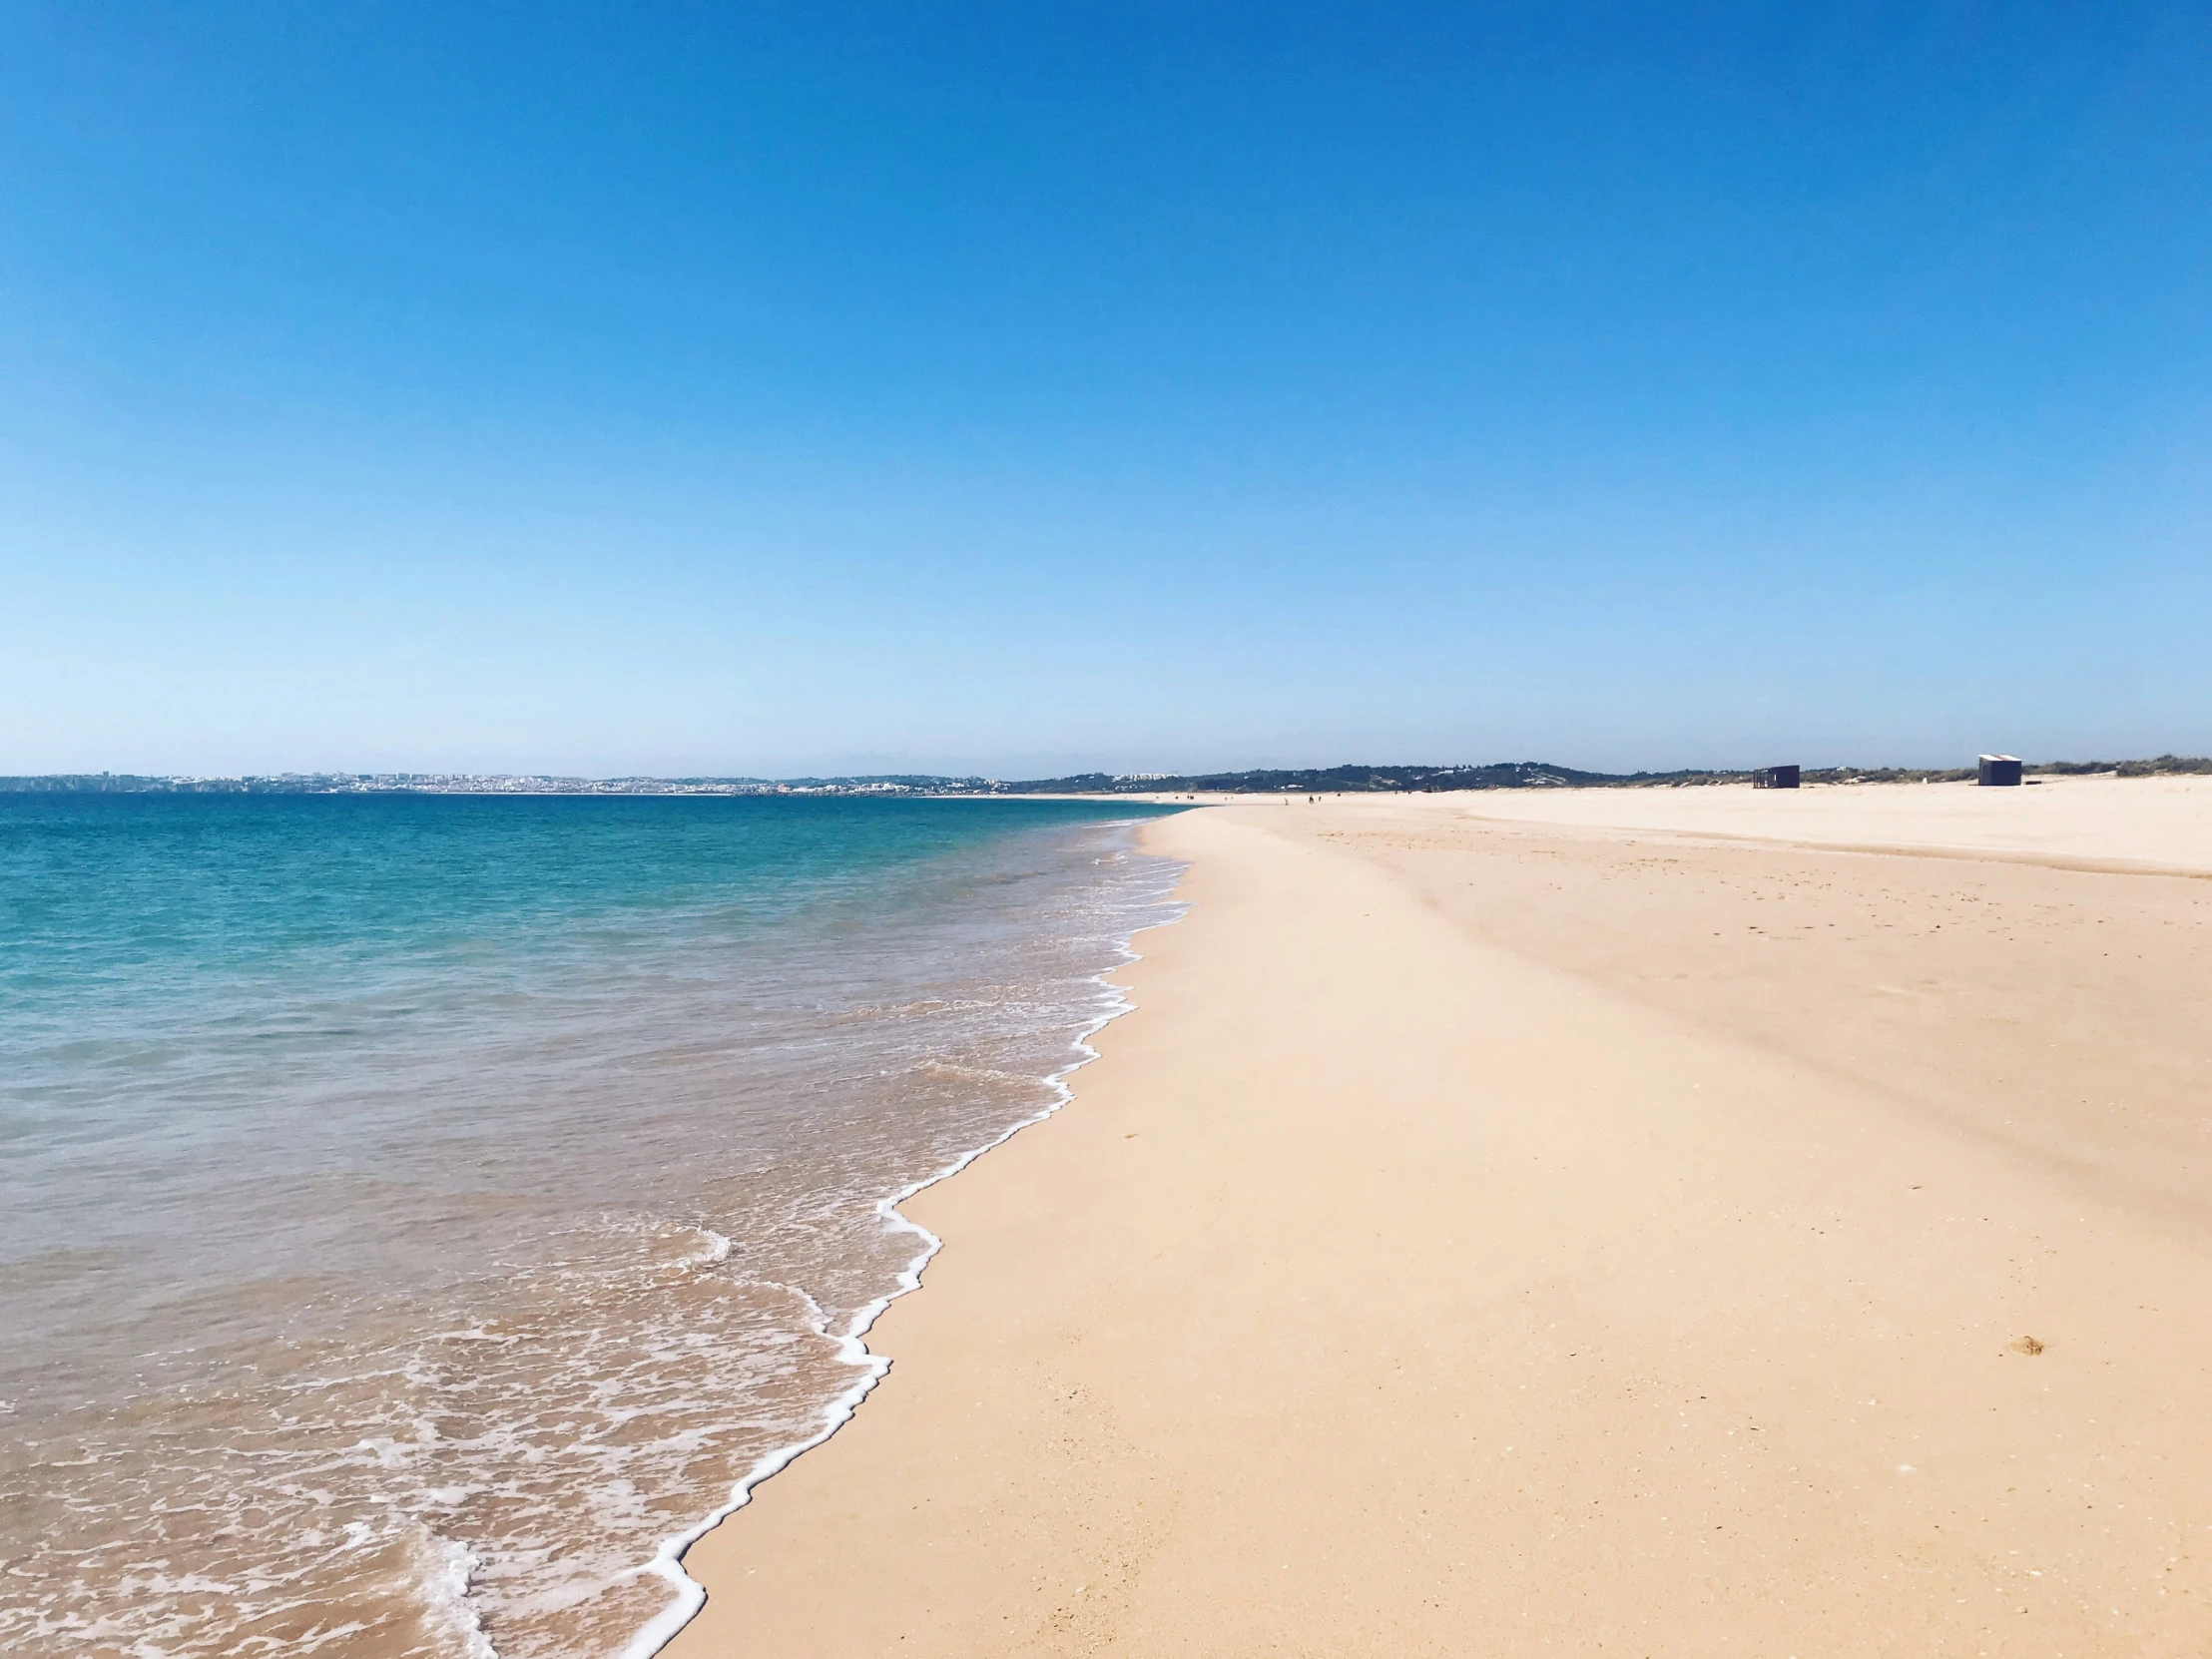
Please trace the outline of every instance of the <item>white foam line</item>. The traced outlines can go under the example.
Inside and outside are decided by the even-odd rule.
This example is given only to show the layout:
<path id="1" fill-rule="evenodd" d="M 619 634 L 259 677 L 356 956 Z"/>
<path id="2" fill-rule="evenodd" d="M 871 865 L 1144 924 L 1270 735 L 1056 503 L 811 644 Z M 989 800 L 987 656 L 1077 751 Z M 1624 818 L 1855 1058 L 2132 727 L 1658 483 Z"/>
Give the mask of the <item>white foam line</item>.
<path id="1" fill-rule="evenodd" d="M 1180 921 L 1190 908 L 1185 902 L 1160 921 L 1145 923 L 1120 945 L 1122 961 L 1091 979 L 1107 993 L 1107 1009 L 1074 1040 L 1080 1057 L 1045 1079 L 1056 1095 L 1049 1105 L 934 1173 L 878 1201 L 877 1212 L 892 1230 L 909 1232 L 922 1241 L 920 1250 L 897 1278 L 891 1291 L 860 1309 L 837 1340 L 839 1361 L 862 1370 L 862 1377 L 827 1408 L 823 1426 L 815 1435 L 764 1454 L 733 1488 L 728 1500 L 693 1526 L 664 1540 L 652 1560 L 623 1576 L 657 1575 L 672 1585 L 676 1598 L 623 1648 L 618 1659 L 653 1659 L 697 1614 L 707 1600 L 706 1590 L 683 1566 L 690 1546 L 749 1503 L 755 1489 L 808 1451 L 826 1442 L 854 1415 L 858 1406 L 890 1370 L 890 1358 L 872 1353 L 862 1339 L 893 1301 L 919 1289 L 923 1268 L 943 1246 L 939 1237 L 901 1213 L 897 1206 L 959 1172 L 1018 1133 L 1054 1115 L 1074 1097 L 1066 1078 L 1099 1056 L 1088 1039 L 1132 1008 L 1125 989 L 1106 976 L 1143 958 L 1133 947 L 1135 932 Z"/>

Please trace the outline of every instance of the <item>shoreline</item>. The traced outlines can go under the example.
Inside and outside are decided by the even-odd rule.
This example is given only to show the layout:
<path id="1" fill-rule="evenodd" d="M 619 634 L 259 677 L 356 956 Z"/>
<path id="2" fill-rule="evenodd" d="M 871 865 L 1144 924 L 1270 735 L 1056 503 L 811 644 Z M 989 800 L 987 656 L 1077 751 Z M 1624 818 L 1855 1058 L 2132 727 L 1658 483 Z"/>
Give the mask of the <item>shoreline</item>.
<path id="1" fill-rule="evenodd" d="M 870 1351 L 865 1339 L 892 1305 L 922 1288 L 922 1273 L 943 1248 L 945 1240 L 903 1213 L 902 1205 L 964 1171 L 982 1157 L 1063 1110 L 1075 1097 L 1068 1079 L 1101 1056 L 1092 1039 L 1133 1008 L 1127 989 L 1113 977 L 1143 958 L 1134 943 L 1140 935 L 1181 921 L 1188 908 L 1170 892 L 1161 906 L 1172 913 L 1133 929 L 1117 946 L 1122 960 L 1090 977 L 1102 992 L 1102 1013 L 1072 1038 L 1073 1061 L 1041 1079 L 1055 1096 L 1048 1105 L 935 1171 L 877 1200 L 876 1211 L 888 1230 L 915 1235 L 921 1247 L 894 1279 L 892 1288 L 857 1311 L 840 1333 L 818 1326 L 820 1335 L 837 1344 L 839 1361 L 863 1373 L 852 1385 L 824 1406 L 824 1422 L 815 1434 L 766 1451 L 733 1485 L 726 1499 L 694 1524 L 662 1540 L 652 1559 L 627 1572 L 626 1580 L 655 1575 L 671 1586 L 674 1599 L 619 1650 L 618 1659 L 654 1659 L 678 1639 L 707 1603 L 709 1593 L 684 1564 L 692 1549 L 747 1506 L 760 1486 L 835 1436 L 890 1371 L 890 1357 Z M 1130 850 L 1142 852 L 1139 842 L 1148 819 L 1129 820 Z"/>
<path id="2" fill-rule="evenodd" d="M 949 1242 L 928 1285 L 879 1322 L 895 1384 L 693 1553 L 708 1607 L 667 1650 L 678 1657 L 741 1652 L 1532 1652 L 1548 1645 L 1705 1654 L 1729 1637 L 1762 1651 L 2192 1652 L 2211 1630 L 2212 1355 L 2187 1312 L 2212 1296 L 2204 1148 L 2193 1114 L 2206 914 L 2201 882 L 1976 860 L 1716 842 L 1697 828 L 1486 822 L 1449 796 L 1240 807 L 1155 821 L 1143 841 L 1187 858 L 1185 921 L 1121 979 L 1129 1002 L 1064 1113 L 915 1203 L 916 1221 Z M 2037 1061 L 2016 1040 L 1968 1042 L 1983 1023 L 2083 1005 Z M 1928 992 L 1854 979 L 1918 962 L 1960 972 Z M 2118 1034 L 2180 1019 L 2167 1056 L 2113 1053 Z M 2045 1095 L 2080 1075 L 2134 1098 L 2075 1106 Z M 2144 968 L 2086 967 L 2089 944 L 2138 946 Z M 1819 1047 L 1831 1027 L 1873 1059 Z M 1945 1044 L 1973 1063 L 1928 1070 Z"/>

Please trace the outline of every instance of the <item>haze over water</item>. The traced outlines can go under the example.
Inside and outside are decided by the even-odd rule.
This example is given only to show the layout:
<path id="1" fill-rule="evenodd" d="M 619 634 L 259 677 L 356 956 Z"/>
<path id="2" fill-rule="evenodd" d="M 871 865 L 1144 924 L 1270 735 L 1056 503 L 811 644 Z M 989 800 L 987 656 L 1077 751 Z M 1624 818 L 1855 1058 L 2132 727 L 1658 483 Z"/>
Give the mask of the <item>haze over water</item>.
<path id="1" fill-rule="evenodd" d="M 612 1654 L 669 1599 L 660 1579 L 635 1576 L 660 1541 L 713 1509 L 760 1454 L 809 1435 L 854 1376 L 826 1333 L 889 1290 L 917 1241 L 884 1225 L 877 1202 L 1050 1105 L 1080 1036 L 1113 1006 L 1100 982 L 1134 927 L 1165 918 L 1174 867 L 1127 849 L 1128 806 L 1014 802 L 0 796 L 0 1646 L 15 1654 Z"/>

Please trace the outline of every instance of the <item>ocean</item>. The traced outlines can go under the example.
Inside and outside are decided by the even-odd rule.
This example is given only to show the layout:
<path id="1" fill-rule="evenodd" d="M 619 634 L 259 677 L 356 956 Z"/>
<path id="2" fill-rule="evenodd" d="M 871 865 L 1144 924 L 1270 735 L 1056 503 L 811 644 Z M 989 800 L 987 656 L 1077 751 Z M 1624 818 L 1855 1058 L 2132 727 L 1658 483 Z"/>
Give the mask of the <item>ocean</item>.
<path id="1" fill-rule="evenodd" d="M 1172 918 L 1176 865 L 1134 851 L 1131 804 L 795 798 L 56 796 L 0 796 L 0 1649 L 17 1655 L 340 1655 L 474 1659 L 645 1654 L 681 1619 L 687 1586 L 673 1554 L 748 1479 L 830 1427 L 877 1374 L 855 1337 L 934 1244 L 890 1208 L 897 1198 L 1054 1106 L 1117 996 L 1103 981 L 1138 928 Z"/>

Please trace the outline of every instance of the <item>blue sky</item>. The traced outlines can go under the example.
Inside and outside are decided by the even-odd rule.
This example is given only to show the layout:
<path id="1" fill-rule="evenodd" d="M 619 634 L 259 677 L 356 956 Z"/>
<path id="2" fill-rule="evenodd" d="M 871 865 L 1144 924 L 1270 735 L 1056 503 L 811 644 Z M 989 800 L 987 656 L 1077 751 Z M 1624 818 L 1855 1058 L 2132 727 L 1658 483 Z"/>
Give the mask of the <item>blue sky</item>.
<path id="1" fill-rule="evenodd" d="M 549 770 L 594 773 L 985 772 L 1543 758 L 1602 768 L 2212 752 L 2212 20 L 2188 6 L 436 6 L 0 5 L 0 771 Z"/>

